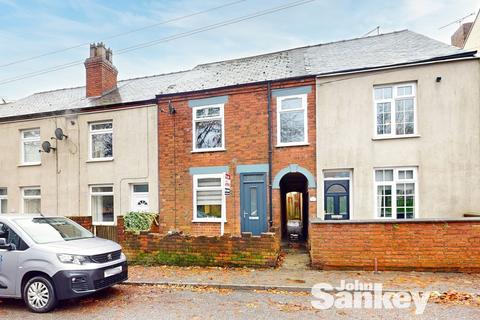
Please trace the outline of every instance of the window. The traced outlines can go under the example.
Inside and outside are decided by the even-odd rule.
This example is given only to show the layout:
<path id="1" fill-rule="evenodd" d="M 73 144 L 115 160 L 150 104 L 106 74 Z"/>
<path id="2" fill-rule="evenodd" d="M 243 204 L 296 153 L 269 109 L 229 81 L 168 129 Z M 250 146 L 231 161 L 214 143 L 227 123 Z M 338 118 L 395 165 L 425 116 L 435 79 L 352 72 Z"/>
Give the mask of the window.
<path id="1" fill-rule="evenodd" d="M 379 169 L 375 170 L 376 210 L 378 219 L 379 218 L 411 219 L 415 217 L 418 202 L 416 190 L 416 168 L 399 168 L 395 169 Z"/>
<path id="2" fill-rule="evenodd" d="M 407 83 L 397 85 L 374 87 L 374 95 L 376 120 L 375 137 L 393 137 L 413 135 L 416 134 L 416 83 Z"/>
<path id="3" fill-rule="evenodd" d="M 114 224 L 114 202 L 113 185 L 100 185 L 98 186 L 90 186 L 91 206 L 91 214 L 94 224 Z"/>
<path id="4" fill-rule="evenodd" d="M 7 213 L 8 207 L 8 199 L 7 188 L 0 188 L 0 214 L 5 213 Z"/>
<path id="5" fill-rule="evenodd" d="M 149 210 L 149 196 L 148 192 L 149 192 L 148 184 L 135 184 L 133 185 L 132 186 L 132 194 L 131 198 L 132 202 L 131 205 L 131 209 L 132 211 L 141 212 L 148 212 Z"/>
<path id="6" fill-rule="evenodd" d="M 23 206 L 23 213 L 28 214 L 36 214 L 41 213 L 41 191 L 40 187 L 29 187 L 27 188 L 22 188 Z"/>
<path id="7" fill-rule="evenodd" d="M 27 165 L 36 164 L 40 164 L 41 160 L 40 154 L 39 149 L 40 151 L 40 129 L 36 129 L 22 130 L 21 133 L 21 159 L 22 159 L 21 163 Z"/>
<path id="8" fill-rule="evenodd" d="M 194 221 L 221 221 L 225 215 L 224 174 L 210 174 L 208 175 L 198 175 L 194 176 Z"/>
<path id="9" fill-rule="evenodd" d="M 277 145 L 281 146 L 300 145 L 308 143 L 307 105 L 307 94 L 300 95 L 277 97 Z"/>
<path id="10" fill-rule="evenodd" d="M 21 251 L 28 249 L 28 245 L 7 225 L 3 223 L 0 222 L 0 238 L 1 238 L 5 239 L 7 244 L 12 244 L 16 247 L 15 248 L 14 250 Z"/>
<path id="11" fill-rule="evenodd" d="M 210 151 L 223 150 L 225 145 L 224 140 L 224 107 L 223 103 L 218 105 L 212 105 L 192 108 L 193 116 L 193 151 Z"/>
<path id="12" fill-rule="evenodd" d="M 90 123 L 90 160 L 111 160 L 113 157 L 113 124 L 110 120 L 109 122 L 104 122 Z"/>

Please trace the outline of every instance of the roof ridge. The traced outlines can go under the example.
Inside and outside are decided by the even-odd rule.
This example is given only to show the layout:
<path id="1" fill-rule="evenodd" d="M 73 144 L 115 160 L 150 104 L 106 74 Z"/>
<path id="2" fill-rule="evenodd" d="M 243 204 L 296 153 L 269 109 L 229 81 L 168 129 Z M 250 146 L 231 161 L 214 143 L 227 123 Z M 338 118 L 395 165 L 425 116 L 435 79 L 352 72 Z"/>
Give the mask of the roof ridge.
<path id="1" fill-rule="evenodd" d="M 401 29 L 403 30 L 398 30 L 381 34 L 369 36 L 359 37 L 328 42 L 311 45 L 307 45 L 288 49 L 275 51 L 264 53 L 259 54 L 246 57 L 235 58 L 200 64 L 194 67 L 193 69 L 200 67 L 227 62 L 237 61 L 241 60 L 245 60 L 276 54 L 297 50 L 305 49 L 306 48 L 317 47 L 334 44 L 347 42 L 352 41 L 369 38 L 380 37 L 397 33 L 407 32 L 413 32 L 408 29 Z"/>

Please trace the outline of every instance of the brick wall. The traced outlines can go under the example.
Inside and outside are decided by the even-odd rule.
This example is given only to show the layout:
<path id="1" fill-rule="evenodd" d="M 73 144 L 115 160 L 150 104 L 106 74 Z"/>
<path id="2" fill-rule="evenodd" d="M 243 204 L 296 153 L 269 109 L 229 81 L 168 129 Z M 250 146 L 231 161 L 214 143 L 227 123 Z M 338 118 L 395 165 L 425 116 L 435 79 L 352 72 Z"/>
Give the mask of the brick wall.
<path id="1" fill-rule="evenodd" d="M 117 86 L 117 76 L 118 72 L 114 66 L 108 61 L 103 57 L 95 57 L 91 58 L 88 58 L 85 63 L 86 73 L 86 97 L 95 97 L 100 96 L 107 91 L 111 90 Z"/>
<path id="2" fill-rule="evenodd" d="M 160 110 L 168 110 L 168 101 L 172 103 L 177 113 L 173 116 L 160 111 L 158 120 L 159 165 L 160 232 L 164 233 L 176 229 L 192 235 L 220 235 L 220 223 L 193 222 L 193 179 L 189 172 L 189 167 L 228 166 L 232 178 L 231 195 L 226 197 L 226 210 L 227 220 L 224 232 L 239 236 L 241 232 L 240 207 L 240 176 L 236 174 L 236 165 L 257 164 L 268 164 L 268 133 L 267 86 L 262 84 L 215 90 L 193 94 L 184 94 L 160 99 L 158 103 Z M 228 95 L 228 100 L 224 107 L 225 131 L 225 151 L 213 152 L 192 153 L 192 110 L 188 105 L 188 100 L 212 97 Z M 315 155 L 316 132 L 315 123 L 315 78 L 271 84 L 273 89 L 311 85 L 312 90 L 307 97 L 308 109 L 308 127 L 309 145 L 303 146 L 276 148 L 276 99 L 272 98 L 272 129 L 273 159 L 272 168 L 273 178 L 282 169 L 291 164 L 297 164 L 307 169 L 315 176 L 316 172 Z M 279 196 L 277 197 L 274 190 L 273 216 L 274 226 L 277 230 L 281 222 Z M 310 207 L 310 216 L 316 216 L 316 206 Z"/>
<path id="3" fill-rule="evenodd" d="M 378 262 L 378 270 L 405 270 L 428 271 L 471 272 L 480 272 L 480 219 L 467 220 L 402 222 L 352 222 L 312 223 L 310 237 L 312 266 L 321 269 L 337 269 L 374 270 L 375 257 Z"/>
<path id="4" fill-rule="evenodd" d="M 118 217 L 117 225 L 118 229 L 118 238 L 123 250 L 130 262 L 152 265 L 172 265 L 231 266 L 272 267 L 276 265 L 280 248 L 279 241 L 273 233 L 266 233 L 259 236 L 243 235 L 239 237 L 233 237 L 229 235 L 219 236 L 202 236 L 164 235 L 157 233 L 142 232 L 138 234 L 124 231 L 123 217 Z"/>
<path id="5" fill-rule="evenodd" d="M 74 221 L 82 226 L 88 230 L 92 232 L 93 232 L 92 216 L 72 216 L 70 217 L 66 217 Z"/>

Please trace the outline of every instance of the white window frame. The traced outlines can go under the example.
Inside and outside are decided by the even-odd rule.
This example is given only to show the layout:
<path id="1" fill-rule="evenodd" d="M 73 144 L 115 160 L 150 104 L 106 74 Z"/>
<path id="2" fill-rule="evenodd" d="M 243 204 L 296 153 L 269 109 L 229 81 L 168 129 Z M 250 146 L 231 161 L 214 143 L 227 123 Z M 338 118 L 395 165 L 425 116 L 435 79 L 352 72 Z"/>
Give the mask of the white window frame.
<path id="1" fill-rule="evenodd" d="M 40 128 L 32 128 L 30 129 L 24 129 L 20 130 L 21 145 L 20 150 L 21 148 L 21 165 L 37 165 L 41 164 L 41 158 L 39 155 L 39 161 L 27 162 L 25 160 L 25 143 L 28 142 L 41 142 L 41 135 Z M 38 137 L 28 138 L 24 138 L 24 133 L 28 132 L 32 132 L 33 131 L 38 131 L 39 135 Z M 40 150 L 39 152 L 38 150 L 39 154 L 40 156 Z"/>
<path id="2" fill-rule="evenodd" d="M 89 130 L 89 150 L 88 155 L 89 159 L 88 160 L 93 162 L 96 161 L 110 161 L 114 159 L 114 142 L 113 121 L 112 120 L 108 120 L 104 121 L 88 122 Z M 108 134 L 109 132 L 112 136 L 112 156 L 110 157 L 93 158 L 93 150 L 92 145 L 93 141 L 92 136 L 98 134 Z M 111 124 L 113 128 L 107 129 L 99 129 L 95 130 L 93 129 L 93 125 L 100 125 L 103 124 Z"/>
<path id="3" fill-rule="evenodd" d="M 21 212 L 24 214 L 31 214 L 33 213 L 25 212 L 25 200 L 29 199 L 32 200 L 39 199 L 40 201 L 40 212 L 41 210 L 41 204 L 42 206 L 41 197 L 41 187 L 39 186 L 34 186 L 30 187 L 22 187 L 21 190 Z M 25 191 L 28 190 L 38 190 L 40 191 L 40 195 L 28 196 L 25 195 Z"/>
<path id="4" fill-rule="evenodd" d="M 403 82 L 405 83 L 400 83 L 385 85 L 374 85 L 372 92 L 373 101 L 374 129 L 374 139 L 390 139 L 399 138 L 418 137 L 417 120 L 417 82 Z M 414 124 L 414 132 L 411 134 L 396 134 L 396 101 L 406 98 L 413 98 Z M 377 134 L 377 103 L 384 103 L 389 102 L 391 106 L 391 127 L 390 134 Z M 392 88 L 392 97 L 388 99 L 375 99 L 375 89 L 381 89 L 383 88 Z M 398 96 L 397 91 L 398 87 L 403 87 L 405 86 L 412 86 L 412 94 L 410 95 Z"/>
<path id="5" fill-rule="evenodd" d="M 149 209 L 147 212 L 151 210 L 150 205 L 150 197 L 149 195 L 150 187 L 148 182 L 144 182 L 146 183 L 135 183 L 131 184 L 130 196 L 131 198 L 130 209 L 131 211 L 135 211 L 134 209 L 136 206 L 136 202 L 135 195 L 138 195 L 146 197 L 148 202 Z M 135 186 L 139 186 L 140 185 L 147 185 L 148 189 L 148 191 L 146 192 L 135 192 L 134 190 Z"/>
<path id="6" fill-rule="evenodd" d="M 199 174 L 193 176 L 193 218 L 192 222 L 226 222 L 226 207 L 225 184 L 225 173 L 221 173 L 219 174 Z M 221 218 L 197 218 L 197 200 L 198 180 L 204 178 L 221 178 L 222 201 Z M 218 190 L 218 187 L 202 187 L 201 190 Z"/>
<path id="7" fill-rule="evenodd" d="M 276 101 L 277 117 L 277 147 L 292 146 L 299 146 L 308 144 L 308 111 L 307 94 L 299 94 L 297 95 L 279 96 Z M 294 111 L 304 111 L 304 140 L 297 142 L 281 142 L 281 121 L 280 117 L 281 113 L 286 112 L 292 112 Z M 302 108 L 291 109 L 283 111 L 281 109 L 282 104 L 283 100 L 292 99 L 295 98 L 300 98 L 302 101 Z"/>
<path id="8" fill-rule="evenodd" d="M 418 171 L 418 167 L 378 167 L 373 169 L 374 193 L 374 218 L 384 220 L 397 220 L 397 192 L 396 185 L 399 183 L 414 183 L 414 214 L 413 218 L 403 218 L 400 220 L 411 220 L 415 219 L 419 217 L 419 196 Z M 391 186 L 392 190 L 392 217 L 381 217 L 378 215 L 377 188 L 379 186 Z M 393 181 L 376 182 L 376 170 L 393 170 Z M 413 179 L 398 179 L 398 172 L 404 170 L 413 170 Z"/>
<path id="9" fill-rule="evenodd" d="M 116 221 L 116 216 L 115 202 L 114 185 L 112 184 L 91 184 L 93 185 L 89 185 L 89 213 L 92 218 L 92 224 L 95 225 L 115 225 Z M 92 197 L 93 195 L 98 196 L 113 196 L 114 211 L 113 214 L 113 221 L 111 222 L 99 222 L 94 220 L 92 209 Z M 95 192 L 95 193 L 92 191 L 94 187 L 111 187 L 113 191 L 109 192 Z"/>
<path id="10" fill-rule="evenodd" d="M 211 105 L 207 105 L 192 107 L 192 152 L 207 152 L 222 151 L 226 150 L 225 147 L 225 131 L 224 108 L 224 104 L 213 104 Z M 222 144 L 220 147 L 210 148 L 197 148 L 196 141 L 196 122 L 210 121 L 208 120 L 221 120 L 222 126 Z M 203 118 L 197 119 L 197 110 L 205 109 L 207 108 L 220 108 L 220 115 L 215 117 Z"/>
<path id="11" fill-rule="evenodd" d="M 0 195 L 0 214 L 4 214 L 8 212 L 8 188 L 6 187 L 0 187 L 0 189 L 4 189 L 6 190 L 6 194 L 4 195 Z M 2 212 L 1 210 L 2 206 L 2 202 L 5 201 L 7 202 L 7 212 Z"/>

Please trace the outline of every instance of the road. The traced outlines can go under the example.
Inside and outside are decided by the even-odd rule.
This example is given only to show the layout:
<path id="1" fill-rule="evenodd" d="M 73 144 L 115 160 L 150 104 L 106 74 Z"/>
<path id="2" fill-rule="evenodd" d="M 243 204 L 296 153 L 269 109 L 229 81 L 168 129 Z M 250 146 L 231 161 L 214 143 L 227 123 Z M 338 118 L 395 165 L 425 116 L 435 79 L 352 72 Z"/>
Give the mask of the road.
<path id="1" fill-rule="evenodd" d="M 314 309 L 310 303 L 312 296 L 306 293 L 267 292 L 263 291 L 237 291 L 200 288 L 191 288 L 156 286 L 140 286 L 119 285 L 86 298 L 61 302 L 55 311 L 49 314 L 38 315 L 27 311 L 21 300 L 0 300 L 0 319 L 20 319 L 24 320 L 61 319 L 89 320 L 96 319 L 127 319 L 131 320 L 152 319 L 294 319 L 382 319 L 480 319 L 480 308 L 466 305 L 442 304 L 429 303 L 424 314 L 416 317 L 412 309 L 394 310 L 365 310 L 330 309 L 323 311 Z"/>

